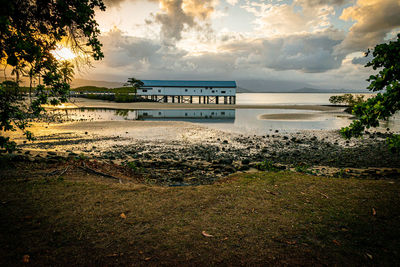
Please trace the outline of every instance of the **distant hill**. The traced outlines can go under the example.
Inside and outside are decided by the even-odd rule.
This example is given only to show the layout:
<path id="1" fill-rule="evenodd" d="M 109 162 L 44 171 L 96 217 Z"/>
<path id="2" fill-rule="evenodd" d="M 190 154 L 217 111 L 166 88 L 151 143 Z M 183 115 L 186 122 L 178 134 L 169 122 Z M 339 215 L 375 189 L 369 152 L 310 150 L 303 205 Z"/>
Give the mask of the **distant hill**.
<path id="1" fill-rule="evenodd" d="M 335 94 L 352 93 L 368 93 L 368 90 L 337 89 L 333 89 L 313 88 L 310 84 L 302 82 L 287 81 L 269 80 L 237 80 L 237 86 L 238 84 L 237 91 L 239 93 L 331 93 Z M 71 85 L 72 88 L 87 87 L 91 86 L 104 88 L 116 88 L 123 87 L 124 83 L 122 82 L 99 81 L 93 80 L 78 79 L 74 79 Z"/>
<path id="2" fill-rule="evenodd" d="M 78 79 L 73 79 L 72 83 L 71 84 L 71 88 L 74 88 L 88 86 L 102 87 L 111 88 L 123 87 L 124 83 L 123 82 L 119 82 L 101 81 L 92 80 Z"/>
<path id="3" fill-rule="evenodd" d="M 293 93 L 332 93 L 336 94 L 351 93 L 366 93 L 370 91 L 365 90 L 360 90 L 342 89 L 324 89 L 306 88 L 300 88 L 302 89 L 297 89 L 290 92 Z"/>
<path id="4" fill-rule="evenodd" d="M 269 80 L 237 80 L 238 87 L 238 92 L 241 93 L 332 93 L 336 94 L 345 93 L 368 93 L 368 90 L 337 89 L 333 89 L 313 88 L 310 84 L 302 82 L 287 81 Z M 241 91 L 239 88 L 246 88 L 246 91 Z"/>
<path id="5" fill-rule="evenodd" d="M 245 88 L 243 88 L 239 86 L 237 88 L 237 93 L 254 93 L 250 90 Z"/>
<path id="6" fill-rule="evenodd" d="M 238 87 L 245 88 L 250 92 L 259 93 L 271 92 L 276 93 L 282 93 L 291 92 L 295 89 L 300 88 L 304 88 L 311 87 L 311 85 L 307 83 L 301 82 L 288 81 L 270 80 L 238 80 L 237 83 Z"/>

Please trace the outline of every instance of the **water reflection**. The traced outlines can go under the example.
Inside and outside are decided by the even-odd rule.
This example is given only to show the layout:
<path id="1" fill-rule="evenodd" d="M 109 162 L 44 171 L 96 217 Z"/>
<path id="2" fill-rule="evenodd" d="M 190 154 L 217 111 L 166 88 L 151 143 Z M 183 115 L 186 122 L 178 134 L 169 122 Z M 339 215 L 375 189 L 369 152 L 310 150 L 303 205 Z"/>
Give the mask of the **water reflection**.
<path id="1" fill-rule="evenodd" d="M 208 122 L 228 122 L 233 123 L 235 119 L 235 109 L 225 109 L 221 110 L 209 109 L 203 109 L 195 110 L 181 109 L 179 110 L 139 110 L 137 111 L 139 119 L 148 120 L 180 120 L 185 121 Z"/>
<path id="2" fill-rule="evenodd" d="M 60 110 L 56 112 L 65 112 L 64 114 L 69 120 L 80 121 L 84 120 L 87 121 L 109 121 L 132 120 L 165 120 L 163 121 L 172 120 L 203 122 L 209 122 L 216 123 L 220 122 L 229 123 L 234 123 L 235 119 L 235 109 L 195 109 L 197 110 L 189 109 L 173 109 L 155 110 L 145 109 L 141 110 L 111 109 L 89 108 L 80 109 Z"/>
<path id="3" fill-rule="evenodd" d="M 272 130 L 290 131 L 303 130 L 324 130 L 339 129 L 350 124 L 352 120 L 351 116 L 342 112 L 326 112 L 306 110 L 284 109 L 179 109 L 139 110 L 131 110 L 87 108 L 83 109 L 59 110 L 58 112 L 65 115 L 68 120 L 77 121 L 112 121 L 133 120 L 156 121 L 185 121 L 199 123 L 205 126 L 226 131 L 251 134 L 264 134 Z M 396 116 L 389 121 L 381 122 L 381 130 L 389 127 L 396 132 L 400 130 L 400 120 Z"/>

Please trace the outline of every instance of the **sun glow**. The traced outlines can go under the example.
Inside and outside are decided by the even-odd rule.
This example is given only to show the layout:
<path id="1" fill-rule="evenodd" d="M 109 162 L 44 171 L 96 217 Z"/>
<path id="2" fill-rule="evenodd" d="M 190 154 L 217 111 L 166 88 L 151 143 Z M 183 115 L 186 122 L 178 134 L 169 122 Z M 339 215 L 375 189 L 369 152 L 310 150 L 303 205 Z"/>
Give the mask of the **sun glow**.
<path id="1" fill-rule="evenodd" d="M 59 60 L 71 60 L 78 56 L 70 49 L 66 47 L 60 46 L 59 45 L 56 49 L 51 52 L 56 59 Z"/>

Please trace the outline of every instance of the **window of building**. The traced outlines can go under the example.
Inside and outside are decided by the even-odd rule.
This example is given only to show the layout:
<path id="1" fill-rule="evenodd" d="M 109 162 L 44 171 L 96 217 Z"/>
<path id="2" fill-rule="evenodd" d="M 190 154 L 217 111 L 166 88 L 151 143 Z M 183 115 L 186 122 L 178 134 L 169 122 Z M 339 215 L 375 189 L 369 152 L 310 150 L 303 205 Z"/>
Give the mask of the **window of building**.
<path id="1" fill-rule="evenodd" d="M 185 89 L 185 92 L 188 92 L 188 89 Z"/>
<path id="2" fill-rule="evenodd" d="M 221 112 L 221 115 L 225 115 L 225 112 Z"/>
<path id="3" fill-rule="evenodd" d="M 161 92 L 161 89 L 159 89 L 158 92 Z"/>
<path id="4" fill-rule="evenodd" d="M 213 91 L 212 89 L 212 93 L 215 93 L 214 89 Z"/>
<path id="5" fill-rule="evenodd" d="M 226 91 L 221 91 L 221 93 L 226 93 Z"/>
<path id="6" fill-rule="evenodd" d="M 163 113 L 159 112 L 158 111 L 158 115 L 161 115 Z"/>
<path id="7" fill-rule="evenodd" d="M 142 89 L 142 92 L 147 92 L 147 89 Z"/>

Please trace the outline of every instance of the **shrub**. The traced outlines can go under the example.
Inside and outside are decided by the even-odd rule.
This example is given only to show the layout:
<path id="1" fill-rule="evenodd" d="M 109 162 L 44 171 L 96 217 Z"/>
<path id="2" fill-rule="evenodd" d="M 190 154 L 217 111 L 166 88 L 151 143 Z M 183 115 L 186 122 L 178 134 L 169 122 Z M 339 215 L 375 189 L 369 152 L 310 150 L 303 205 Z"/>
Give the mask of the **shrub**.
<path id="1" fill-rule="evenodd" d="M 364 95 L 344 94 L 345 95 L 332 96 L 329 98 L 329 102 L 333 104 L 343 104 L 349 107 L 344 111 L 351 113 L 354 106 L 357 105 L 364 103 L 367 100 L 363 99 L 366 97 Z"/>
<path id="2" fill-rule="evenodd" d="M 266 160 L 264 160 L 264 161 L 256 165 L 257 169 L 261 170 L 262 171 L 270 171 L 275 172 L 280 171 L 280 168 L 273 163 L 273 162 Z"/>

